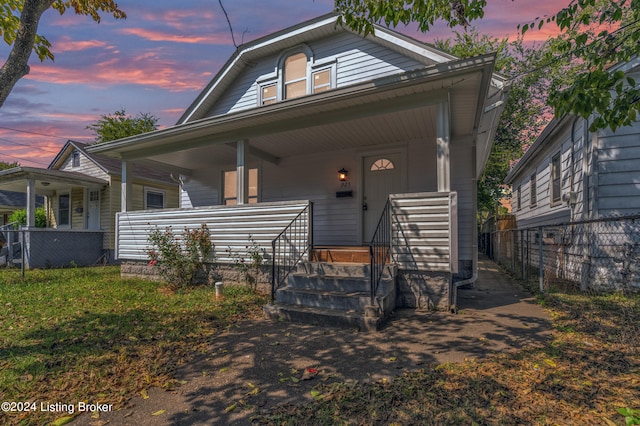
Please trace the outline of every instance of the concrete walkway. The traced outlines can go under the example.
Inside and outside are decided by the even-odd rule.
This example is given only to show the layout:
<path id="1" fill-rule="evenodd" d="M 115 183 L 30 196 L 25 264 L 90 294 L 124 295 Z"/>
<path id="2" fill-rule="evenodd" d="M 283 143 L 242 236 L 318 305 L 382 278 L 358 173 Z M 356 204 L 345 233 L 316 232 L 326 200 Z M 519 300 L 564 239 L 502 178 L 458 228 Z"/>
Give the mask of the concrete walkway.
<path id="1" fill-rule="evenodd" d="M 172 393 L 151 388 L 148 400 L 136 397 L 122 410 L 101 415 L 99 419 L 81 417 L 73 424 L 92 425 L 116 424 L 120 425 L 227 424 L 249 424 L 252 415 L 276 404 L 285 402 L 300 403 L 310 400 L 310 391 L 320 380 L 361 382 L 392 378 L 406 371 L 415 370 L 433 364 L 483 358 L 497 352 L 516 351 L 524 347 L 545 344 L 550 337 L 550 319 L 548 313 L 535 303 L 535 299 L 514 282 L 489 260 L 481 260 L 478 280 L 473 289 L 460 289 L 458 295 L 458 314 L 408 310 L 399 310 L 382 331 L 375 333 L 360 333 L 353 330 L 336 329 L 266 320 L 245 322 L 215 337 L 210 351 L 178 370 L 178 378 L 186 383 Z M 304 370 L 309 367 L 319 370 L 319 374 L 311 380 L 300 380 Z"/>

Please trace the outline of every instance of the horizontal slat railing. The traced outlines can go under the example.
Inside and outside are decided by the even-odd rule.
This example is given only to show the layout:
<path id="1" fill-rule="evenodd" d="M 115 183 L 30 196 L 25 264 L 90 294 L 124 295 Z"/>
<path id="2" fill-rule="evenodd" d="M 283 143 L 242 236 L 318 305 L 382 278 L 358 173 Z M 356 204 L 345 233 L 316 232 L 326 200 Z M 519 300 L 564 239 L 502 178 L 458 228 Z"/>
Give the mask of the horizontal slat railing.
<path id="1" fill-rule="evenodd" d="M 271 256 L 271 242 L 302 211 L 308 206 L 309 201 L 298 201 L 250 204 L 231 206 L 217 206 L 182 209 L 170 209 L 124 212 L 117 214 L 117 258 L 123 260 L 148 260 L 147 251 L 149 247 L 147 239 L 149 231 L 157 226 L 161 229 L 171 226 L 175 236 L 181 236 L 185 228 L 194 229 L 206 224 L 210 231 L 215 248 L 216 262 L 234 262 L 229 255 L 229 249 L 236 255 L 246 255 L 247 245 L 251 246 L 249 237 L 264 249 L 270 261 Z"/>
<path id="2" fill-rule="evenodd" d="M 436 192 L 428 193 L 396 194 L 389 196 L 392 210 L 392 232 L 391 237 L 392 257 L 399 269 L 414 271 L 456 272 L 458 262 L 457 239 L 457 194 L 453 192 Z"/>

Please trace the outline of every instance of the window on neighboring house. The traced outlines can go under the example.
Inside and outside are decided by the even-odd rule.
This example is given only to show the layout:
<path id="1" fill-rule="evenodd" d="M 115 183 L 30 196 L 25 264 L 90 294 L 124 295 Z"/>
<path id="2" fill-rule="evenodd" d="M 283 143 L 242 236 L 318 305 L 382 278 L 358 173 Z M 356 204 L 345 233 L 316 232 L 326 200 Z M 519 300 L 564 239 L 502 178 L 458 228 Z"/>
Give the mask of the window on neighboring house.
<path id="1" fill-rule="evenodd" d="M 70 212 L 71 214 L 70 205 L 70 196 L 69 192 L 64 194 L 58 194 L 58 215 L 57 226 L 70 226 Z"/>
<path id="2" fill-rule="evenodd" d="M 165 208 L 165 192 L 161 190 L 152 189 L 148 188 L 145 188 L 144 193 L 144 200 L 145 202 L 144 209 L 161 209 Z"/>
<path id="3" fill-rule="evenodd" d="M 283 99 L 290 99 L 306 95 L 307 93 L 307 56 L 303 53 L 298 53 L 285 58 L 283 75 L 284 86 Z"/>
<path id="4" fill-rule="evenodd" d="M 550 180 L 551 190 L 551 202 L 554 203 L 561 201 L 561 152 L 552 157 L 551 166 L 551 176 Z"/>
<path id="5" fill-rule="evenodd" d="M 73 151 L 72 154 L 72 167 L 79 167 L 80 165 L 80 156 L 78 151 Z"/>
<path id="6" fill-rule="evenodd" d="M 224 172 L 224 195 L 223 204 L 228 205 L 233 205 L 237 204 L 237 171 L 233 170 Z M 249 169 L 248 196 L 248 203 L 258 203 L 258 168 Z"/>
<path id="7" fill-rule="evenodd" d="M 531 207 L 535 207 L 537 203 L 537 184 L 536 173 L 534 173 L 530 178 L 530 205 Z"/>
<path id="8" fill-rule="evenodd" d="M 521 186 L 518 186 L 517 190 L 517 194 L 516 207 L 519 211 L 521 208 Z"/>

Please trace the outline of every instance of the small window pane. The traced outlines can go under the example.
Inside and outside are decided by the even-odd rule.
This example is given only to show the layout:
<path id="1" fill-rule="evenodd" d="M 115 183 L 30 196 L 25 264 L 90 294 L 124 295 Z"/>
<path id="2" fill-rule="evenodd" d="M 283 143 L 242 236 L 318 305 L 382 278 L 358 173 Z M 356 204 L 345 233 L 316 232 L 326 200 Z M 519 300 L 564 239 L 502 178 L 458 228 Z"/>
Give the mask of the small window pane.
<path id="1" fill-rule="evenodd" d="M 537 189 L 536 174 L 533 174 L 530 178 L 530 206 L 534 207 L 537 203 Z"/>
<path id="2" fill-rule="evenodd" d="M 371 166 L 370 170 L 372 171 L 391 170 L 395 168 L 395 167 L 392 161 L 388 159 L 383 158 L 375 161 Z"/>
<path id="3" fill-rule="evenodd" d="M 160 192 L 148 191 L 146 193 L 146 209 L 160 209 L 164 208 L 164 194 Z"/>
<path id="4" fill-rule="evenodd" d="M 306 95 L 306 80 L 301 80 L 303 81 L 299 81 L 292 83 L 286 84 L 285 95 L 285 99 L 290 99 Z"/>
<path id="5" fill-rule="evenodd" d="M 268 86 L 264 86 L 262 89 L 262 105 L 265 105 L 275 103 L 277 98 L 277 88 L 275 84 L 273 84 Z"/>
<path id="6" fill-rule="evenodd" d="M 236 171 L 225 171 L 224 174 L 224 204 L 231 205 L 236 204 L 237 190 L 237 186 Z"/>
<path id="7" fill-rule="evenodd" d="M 313 74 L 313 92 L 318 93 L 329 90 L 331 87 L 330 70 L 325 70 L 319 71 Z"/>
<path id="8" fill-rule="evenodd" d="M 252 199 L 257 199 L 258 189 L 258 176 L 257 169 L 250 169 L 249 172 L 249 185 L 248 192 L 249 201 L 250 203 Z"/>
<path id="9" fill-rule="evenodd" d="M 561 197 L 561 157 L 559 153 L 552 158 L 551 169 L 551 184 L 552 202 L 560 201 Z"/>
<path id="10" fill-rule="evenodd" d="M 70 225 L 70 194 L 61 194 L 58 199 L 58 210 L 59 216 L 58 221 L 58 225 Z"/>
<path id="11" fill-rule="evenodd" d="M 307 77 L 306 76 L 307 66 L 307 56 L 303 53 L 299 53 L 294 55 L 289 56 L 285 61 L 285 72 L 286 82 L 291 81 Z"/>
<path id="12" fill-rule="evenodd" d="M 80 157 L 78 152 L 76 151 L 75 150 L 72 154 L 72 167 L 79 167 L 80 165 Z"/>

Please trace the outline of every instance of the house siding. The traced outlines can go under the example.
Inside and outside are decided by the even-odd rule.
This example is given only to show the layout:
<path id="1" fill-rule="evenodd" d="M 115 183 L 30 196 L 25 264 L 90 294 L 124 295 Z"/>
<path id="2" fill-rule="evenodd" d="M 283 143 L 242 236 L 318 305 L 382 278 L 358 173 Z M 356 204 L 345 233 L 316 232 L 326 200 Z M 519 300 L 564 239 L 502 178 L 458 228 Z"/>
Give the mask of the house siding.
<path id="1" fill-rule="evenodd" d="M 336 74 L 335 87 L 339 88 L 377 78 L 424 67 L 425 65 L 413 59 L 371 41 L 349 33 L 344 33 L 319 40 L 307 45 L 313 52 L 314 63 L 328 63 L 335 60 Z M 250 67 L 245 68 L 241 73 L 206 115 L 213 116 L 240 111 L 258 106 L 259 86 L 260 82 L 276 75 L 280 54 L 268 56 Z"/>
<path id="2" fill-rule="evenodd" d="M 517 180 L 512 183 L 512 207 L 519 227 L 523 222 L 534 226 L 545 223 L 552 224 L 554 220 L 571 219 L 571 210 L 566 203 L 562 201 L 562 195 L 570 191 L 571 185 L 571 122 L 561 129 L 555 141 L 543 149 L 537 156 L 540 160 L 528 165 L 521 171 Z M 561 201 L 553 203 L 551 196 L 551 160 L 559 152 L 561 156 Z M 581 154 L 582 150 L 582 131 L 580 127 L 574 130 L 574 187 L 582 182 L 581 174 L 582 168 Z M 530 202 L 531 198 L 530 177 L 536 173 L 536 203 L 533 207 Z M 519 209 L 517 205 L 517 191 L 520 187 L 521 205 Z M 580 156 L 576 156 L 576 151 L 580 151 Z"/>
<path id="3" fill-rule="evenodd" d="M 633 125 L 617 129 L 615 134 L 609 130 L 598 132 L 598 165 L 597 170 L 598 192 L 598 208 L 600 217 L 604 217 L 635 214 L 640 213 L 640 123 L 636 121 Z"/>
<path id="4" fill-rule="evenodd" d="M 574 142 L 571 141 L 571 123 L 567 124 L 557 136 L 553 137 L 546 148 L 536 155 L 536 161 L 530 160 L 528 165 L 519 173 L 518 179 L 513 182 L 514 201 L 513 206 L 519 227 L 547 225 L 565 222 L 636 214 L 640 213 L 640 122 L 618 129 L 614 133 L 609 129 L 594 134 L 586 131 L 584 119 L 579 119 L 574 126 Z M 551 157 L 561 151 L 561 194 L 568 194 L 573 191 L 576 195 L 576 203 L 573 209 L 564 201 L 555 204 L 551 202 L 550 178 L 551 170 Z M 530 177 L 535 171 L 537 178 L 537 203 L 533 208 L 530 204 Z M 521 190 L 522 207 L 518 210 L 515 200 L 515 196 L 518 186 Z"/>
<path id="5" fill-rule="evenodd" d="M 59 168 L 59 170 L 74 172 L 101 179 L 108 180 L 110 176 L 101 168 L 94 162 L 81 152 L 79 151 L 79 166 L 73 168 L 72 161 L 72 155 L 68 155 L 64 161 Z"/>

